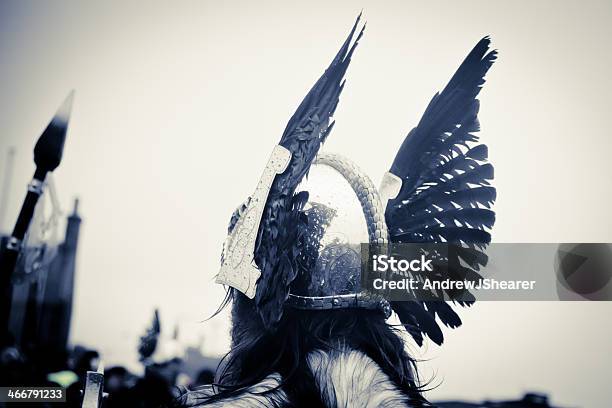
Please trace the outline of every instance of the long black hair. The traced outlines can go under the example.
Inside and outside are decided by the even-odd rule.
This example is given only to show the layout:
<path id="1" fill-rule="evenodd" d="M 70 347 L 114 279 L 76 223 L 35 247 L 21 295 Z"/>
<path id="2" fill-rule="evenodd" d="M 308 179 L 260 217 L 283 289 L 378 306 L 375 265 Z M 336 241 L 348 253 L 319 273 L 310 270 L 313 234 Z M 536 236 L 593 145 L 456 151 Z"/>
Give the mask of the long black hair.
<path id="1" fill-rule="evenodd" d="M 399 328 L 387 323 L 383 314 L 374 310 L 352 309 L 323 310 L 319 311 L 303 310 L 286 307 L 281 320 L 273 331 L 265 329 L 259 319 L 254 319 L 253 303 L 240 293 L 230 288 L 225 304 L 233 300 L 232 315 L 232 343 L 230 352 L 224 357 L 219 365 L 214 386 L 218 392 L 214 395 L 201 398 L 201 405 L 229 398 L 235 398 L 247 391 L 248 387 L 258 384 L 271 374 L 278 373 L 282 379 L 279 386 L 286 394 L 292 406 L 299 400 L 299 405 L 312 407 L 324 406 L 307 362 L 307 355 L 314 350 L 331 351 L 349 349 L 361 351 L 375 362 L 399 389 L 406 395 L 413 407 L 430 406 L 421 393 L 424 389 L 418 378 L 416 360 L 408 355 Z"/>

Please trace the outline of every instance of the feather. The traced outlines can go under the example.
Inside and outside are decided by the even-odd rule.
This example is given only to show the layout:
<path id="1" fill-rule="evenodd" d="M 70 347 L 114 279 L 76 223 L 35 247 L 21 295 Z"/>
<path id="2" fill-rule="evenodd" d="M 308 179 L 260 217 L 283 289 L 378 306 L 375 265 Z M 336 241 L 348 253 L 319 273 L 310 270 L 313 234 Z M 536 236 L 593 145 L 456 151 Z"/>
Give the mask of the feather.
<path id="1" fill-rule="evenodd" d="M 469 226 L 473 228 L 484 229 L 484 227 L 491 229 L 495 221 L 495 214 L 492 210 L 477 208 L 467 208 L 465 209 L 459 209 L 433 212 L 413 217 L 405 222 L 406 227 L 403 231 L 410 232 L 417 232 L 424 228 L 428 228 L 443 225 L 454 225 L 458 223 L 464 226 Z"/>
<path id="2" fill-rule="evenodd" d="M 395 211 L 398 218 L 414 216 L 433 211 L 444 210 L 453 210 L 459 208 L 475 208 L 480 205 L 486 208 L 490 208 L 496 199 L 496 190 L 492 187 L 484 186 L 486 187 L 473 188 L 452 192 L 440 192 L 426 196 L 419 196 L 409 203 L 411 205 L 398 204 L 395 209 L 391 210 L 387 209 L 389 211 Z"/>
<path id="3" fill-rule="evenodd" d="M 427 305 L 429 312 L 434 314 L 440 319 L 442 323 L 451 328 L 455 328 L 459 327 L 462 323 L 461 319 L 448 303 L 439 301 L 441 302 L 428 302 Z"/>
<path id="4" fill-rule="evenodd" d="M 404 301 L 400 302 L 392 302 L 393 308 L 402 323 L 406 322 L 410 326 L 418 328 L 418 330 L 439 345 L 443 343 L 443 335 L 441 330 L 435 320 L 435 316 L 430 313 L 426 310 L 424 302 L 412 301 Z M 422 345 L 422 336 L 419 343 L 419 338 L 413 335 L 414 340 L 420 345 Z"/>
<path id="5" fill-rule="evenodd" d="M 461 172 L 467 172 L 476 168 L 479 166 L 479 161 L 484 161 L 487 157 L 487 147 L 484 145 L 479 145 L 470 149 L 463 154 L 460 153 L 453 157 L 445 156 L 442 161 L 442 164 L 424 173 L 420 180 L 425 180 L 425 182 L 433 182 L 442 181 L 452 177 L 453 176 L 461 174 Z"/>
<path id="6" fill-rule="evenodd" d="M 427 228 L 417 232 L 403 232 L 395 234 L 395 239 L 399 241 L 418 243 L 431 242 L 444 243 L 442 242 L 473 244 L 477 246 L 490 243 L 490 233 L 477 229 L 462 227 L 436 227 L 434 228 Z"/>

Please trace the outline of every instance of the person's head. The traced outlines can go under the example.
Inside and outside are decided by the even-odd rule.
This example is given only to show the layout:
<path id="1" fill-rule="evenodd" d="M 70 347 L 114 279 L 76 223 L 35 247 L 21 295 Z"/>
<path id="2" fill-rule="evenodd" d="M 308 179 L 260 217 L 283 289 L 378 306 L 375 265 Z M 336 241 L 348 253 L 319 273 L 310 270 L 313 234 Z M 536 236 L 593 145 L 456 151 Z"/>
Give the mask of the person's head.
<path id="1" fill-rule="evenodd" d="M 82 348 L 77 348 L 73 353 L 70 359 L 70 365 L 73 370 L 80 376 L 84 375 L 88 371 L 93 371 L 97 370 L 99 362 L 99 353 L 94 350 L 89 350 Z"/>
<path id="2" fill-rule="evenodd" d="M 128 375 L 127 369 L 121 366 L 116 366 L 105 370 L 104 377 L 104 385 L 105 391 L 109 393 L 109 394 L 117 392 L 126 386 L 125 382 Z"/>

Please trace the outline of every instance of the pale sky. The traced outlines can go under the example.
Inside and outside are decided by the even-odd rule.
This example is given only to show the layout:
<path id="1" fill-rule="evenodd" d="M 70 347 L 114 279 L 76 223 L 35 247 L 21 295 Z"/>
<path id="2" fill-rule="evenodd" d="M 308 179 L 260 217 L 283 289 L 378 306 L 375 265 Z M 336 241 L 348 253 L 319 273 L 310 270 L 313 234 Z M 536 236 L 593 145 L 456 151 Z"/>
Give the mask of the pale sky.
<path id="1" fill-rule="evenodd" d="M 612 213 L 605 210 L 612 197 L 609 122 L 612 3 L 605 1 L 435 1 L 426 3 L 409 1 L 295 2 L 215 2 L 209 1 L 147 2 L 0 1 L 0 161 L 11 145 L 17 149 L 7 220 L 13 223 L 33 169 L 31 151 L 35 141 L 68 91 L 77 90 L 63 162 L 54 177 L 63 209 L 69 210 L 73 196 L 81 197 L 82 224 L 71 341 L 100 349 L 107 364 L 136 365 L 136 344 L 157 305 L 167 332 L 178 322 L 184 341 L 194 342 L 203 335 L 206 350 L 216 355 L 227 351 L 227 318 L 221 317 L 202 323 L 222 300 L 223 290 L 213 283 L 229 216 L 254 188 L 271 151 L 295 108 L 332 58 L 362 7 L 368 26 L 347 75 L 348 81 L 336 114 L 337 124 L 324 149 L 351 157 L 377 183 L 388 168 L 405 134 L 414 126 L 433 94 L 444 86 L 467 52 L 483 35 L 489 35 L 501 54 L 481 95 L 481 133 L 496 169 L 497 221 L 493 235 L 495 242 L 612 242 Z M 465 325 L 447 333 L 444 347 L 428 346 L 414 354 L 423 358 L 422 375 L 440 386 L 428 394 L 431 399 L 518 397 L 529 390 L 551 393 L 553 402 L 564 406 L 607 407 L 612 359 L 611 303 L 487 303 L 460 312 Z"/>

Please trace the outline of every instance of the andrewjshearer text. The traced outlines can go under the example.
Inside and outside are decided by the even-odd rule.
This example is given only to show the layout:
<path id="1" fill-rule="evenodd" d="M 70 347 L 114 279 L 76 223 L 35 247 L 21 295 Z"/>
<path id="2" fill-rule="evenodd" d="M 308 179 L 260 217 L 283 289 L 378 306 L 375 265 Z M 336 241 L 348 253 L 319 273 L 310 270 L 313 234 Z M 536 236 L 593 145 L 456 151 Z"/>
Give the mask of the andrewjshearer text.
<path id="1" fill-rule="evenodd" d="M 380 278 L 373 279 L 373 289 L 378 290 L 414 290 L 418 289 L 427 290 L 534 290 L 536 281 L 532 280 L 498 280 L 490 278 L 483 279 L 479 282 L 463 280 L 453 280 L 449 279 L 443 280 L 434 280 L 426 278 L 422 280 L 411 278 L 404 278 L 388 280 Z"/>

